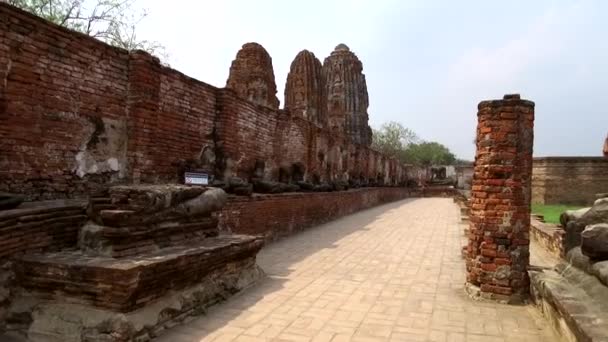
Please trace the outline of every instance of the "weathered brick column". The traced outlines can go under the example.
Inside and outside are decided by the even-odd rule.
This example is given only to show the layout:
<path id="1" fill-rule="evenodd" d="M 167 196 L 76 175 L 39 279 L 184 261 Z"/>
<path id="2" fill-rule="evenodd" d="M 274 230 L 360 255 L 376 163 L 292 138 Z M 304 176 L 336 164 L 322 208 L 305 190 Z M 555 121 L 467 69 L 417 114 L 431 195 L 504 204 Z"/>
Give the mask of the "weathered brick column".
<path id="1" fill-rule="evenodd" d="M 529 263 L 529 240 L 534 111 L 534 102 L 523 100 L 517 95 L 504 95 L 503 100 L 482 101 L 478 106 L 477 146 L 470 206 L 470 223 L 467 266 L 467 290 L 470 295 L 507 302 L 517 302 L 529 292 L 529 281 L 527 273 L 527 267 Z"/>

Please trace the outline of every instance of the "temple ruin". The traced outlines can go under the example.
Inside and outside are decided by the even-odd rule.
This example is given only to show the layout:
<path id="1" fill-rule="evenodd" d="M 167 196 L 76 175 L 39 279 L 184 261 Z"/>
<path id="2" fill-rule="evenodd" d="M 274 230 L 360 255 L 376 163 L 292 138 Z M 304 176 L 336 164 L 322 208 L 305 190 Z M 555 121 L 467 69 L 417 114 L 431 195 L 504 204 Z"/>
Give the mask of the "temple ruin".
<path id="1" fill-rule="evenodd" d="M 271 57 L 265 49 L 260 45 L 256 43 L 246 43 L 238 52 L 230 68 L 229 77 L 226 84 L 226 88 L 234 90 L 237 95 L 253 103 L 275 109 L 279 109 L 279 101 L 276 95 L 277 91 Z"/>
<path id="2" fill-rule="evenodd" d="M 325 81 L 325 93 L 327 97 L 327 114 L 329 127 L 340 132 L 345 132 L 356 144 L 371 145 L 371 129 L 368 124 L 368 117 L 367 110 L 369 103 L 365 76 L 362 72 L 362 63 L 354 53 L 345 44 L 339 44 L 335 49 L 323 62 L 323 74 Z"/>
<path id="3" fill-rule="evenodd" d="M 0 5 L 0 97 L 0 208 L 0 256 L 0 331 L 19 331 L 35 341 L 149 340 L 166 328 L 255 283 L 264 274 L 256 264 L 256 255 L 264 242 L 375 205 L 408 197 L 406 166 L 370 148 L 371 136 L 367 115 L 368 97 L 361 61 L 341 43 L 323 65 L 306 49 L 296 56 L 286 81 L 285 108 L 280 110 L 270 53 L 257 43 L 244 44 L 232 62 L 225 88 L 216 88 L 162 65 L 158 59 L 142 51 L 125 51 L 49 23 L 1 2 Z M 189 174 L 204 175 L 206 184 L 195 188 L 184 184 Z"/>
<path id="4" fill-rule="evenodd" d="M 214 87 L 161 64 L 157 58 L 143 51 L 127 51 L 55 25 L 0 1 L 0 340 L 6 332 L 35 341 L 148 341 L 160 337 L 165 330 L 207 313 L 207 309 L 258 283 L 266 276 L 257 256 L 267 242 L 379 205 L 412 197 L 413 208 L 405 212 L 416 221 L 417 236 L 405 229 L 393 206 L 386 215 L 373 212 L 356 224 L 353 219 L 317 234 L 315 247 L 308 239 L 289 251 L 289 263 L 277 257 L 281 270 L 269 288 L 271 292 L 285 290 L 297 304 L 306 301 L 293 293 L 313 294 L 320 308 L 309 305 L 313 316 L 326 309 L 316 321 L 320 327 L 334 313 L 349 321 L 338 329 L 361 327 L 363 319 L 389 321 L 387 331 L 367 322 L 367 330 L 389 339 L 393 327 L 398 319 L 418 341 L 433 334 L 414 327 L 438 323 L 445 330 L 434 336 L 445 341 L 448 333 L 488 332 L 493 325 L 475 325 L 486 310 L 498 316 L 498 306 L 483 303 L 464 316 L 464 305 L 487 301 L 518 304 L 532 301 L 561 335 L 580 341 L 605 341 L 608 288 L 608 193 L 590 194 L 606 185 L 606 158 L 532 158 L 535 104 L 515 94 L 479 103 L 477 110 L 476 153 L 474 165 L 440 166 L 418 169 L 374 150 L 368 112 L 369 101 L 362 61 L 344 44 L 337 45 L 322 62 L 308 49 L 296 54 L 286 79 L 284 107 L 280 108 L 271 54 L 260 44 L 248 42 L 236 53 L 224 88 Z M 560 226 L 545 224 L 542 217 L 531 216 L 532 200 L 594 203 L 588 208 L 563 212 Z M 296 264 L 304 264 L 308 284 L 315 278 L 315 291 L 286 283 Z M 530 266 L 532 241 L 558 262 L 544 267 Z M 359 301 L 361 312 L 352 315 L 339 306 Z M 307 316 L 297 332 L 308 335 L 314 320 Z M 430 171 L 435 184 L 414 184 Z M 440 203 L 442 212 L 422 207 L 421 203 Z M 330 269 L 335 272 L 324 279 L 316 277 Z M 305 262 L 296 258 L 320 253 Z M 255 296 L 273 297 L 263 291 Z"/>
<path id="5" fill-rule="evenodd" d="M 322 127 L 327 127 L 326 96 L 323 95 L 325 90 L 321 63 L 311 51 L 304 50 L 298 53 L 291 65 L 285 88 L 285 108 L 293 113 L 311 121 Z"/>

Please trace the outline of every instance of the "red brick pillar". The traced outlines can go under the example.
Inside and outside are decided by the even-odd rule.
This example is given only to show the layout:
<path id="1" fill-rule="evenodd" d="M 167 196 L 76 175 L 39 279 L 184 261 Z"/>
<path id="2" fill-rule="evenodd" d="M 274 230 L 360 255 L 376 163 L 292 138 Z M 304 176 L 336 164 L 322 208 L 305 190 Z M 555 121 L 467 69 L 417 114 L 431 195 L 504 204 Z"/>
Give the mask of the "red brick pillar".
<path id="1" fill-rule="evenodd" d="M 503 100 L 482 101 L 478 106 L 478 120 L 476 144 L 477 148 L 474 169 L 470 207 L 470 223 L 467 265 L 467 290 L 470 295 L 507 302 L 517 302 L 529 292 L 529 281 L 527 271 L 529 263 L 529 240 L 534 109 L 534 102 L 523 100 L 517 95 L 504 95 Z"/>

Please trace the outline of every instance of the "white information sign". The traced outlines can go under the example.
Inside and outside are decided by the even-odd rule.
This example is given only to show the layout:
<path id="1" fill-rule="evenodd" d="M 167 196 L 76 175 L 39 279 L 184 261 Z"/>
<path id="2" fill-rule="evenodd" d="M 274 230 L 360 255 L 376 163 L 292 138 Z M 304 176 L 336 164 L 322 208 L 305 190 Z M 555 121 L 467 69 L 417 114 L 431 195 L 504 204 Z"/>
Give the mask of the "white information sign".
<path id="1" fill-rule="evenodd" d="M 185 184 L 192 185 L 208 185 L 209 178 L 208 174 L 204 173 L 189 172 L 185 172 L 184 178 L 185 180 Z"/>

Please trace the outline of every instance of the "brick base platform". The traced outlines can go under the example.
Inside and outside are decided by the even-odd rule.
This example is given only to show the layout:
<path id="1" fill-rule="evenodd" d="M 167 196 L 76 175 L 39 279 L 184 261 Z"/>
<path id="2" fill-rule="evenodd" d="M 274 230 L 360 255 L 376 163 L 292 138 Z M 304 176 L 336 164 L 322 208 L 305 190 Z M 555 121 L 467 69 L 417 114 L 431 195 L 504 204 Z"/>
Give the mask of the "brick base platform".
<path id="1" fill-rule="evenodd" d="M 227 262 L 207 274 L 197 284 L 178 290 L 167 291 L 165 295 L 136 310 L 126 313 L 122 313 L 109 309 L 71 302 L 70 298 L 54 295 L 52 301 L 37 294 L 22 293 L 13 304 L 13 316 L 30 317 L 31 322 L 27 328 L 27 339 L 31 342 L 76 342 L 109 341 L 148 341 L 158 336 L 165 330 L 205 313 L 207 308 L 256 283 L 265 274 L 256 264 L 254 258 L 245 258 L 238 261 Z M 197 272 L 180 268 L 180 272 L 194 276 Z M 165 279 L 166 284 L 172 281 Z"/>
<path id="2" fill-rule="evenodd" d="M 229 263 L 236 265 L 254 259 L 262 244 L 262 240 L 254 237 L 234 235 L 206 239 L 195 244 L 165 248 L 157 252 L 139 255 L 131 258 L 118 259 L 107 257 L 93 257 L 85 255 L 80 251 L 72 251 L 44 254 L 26 255 L 17 264 L 16 271 L 18 281 L 25 290 L 42 294 L 46 298 L 59 298 L 63 301 L 87 304 L 120 312 L 129 312 L 144 306 L 171 291 L 182 289 L 200 282 L 209 274 Z"/>
<path id="3" fill-rule="evenodd" d="M 18 210 L 10 210 L 0 214 L 0 244 L 22 252 L 12 254 L 8 265 L 0 265 L 0 279 L 10 279 L 0 286 L 0 293 L 11 300 L 0 300 L 0 321 L 6 322 L 6 330 L 26 334 L 29 341 L 117 341 L 147 341 L 163 329 L 192 315 L 203 312 L 209 306 L 254 283 L 264 274 L 256 265 L 256 255 L 264 243 L 262 237 L 241 235 L 219 235 L 218 214 L 228 198 L 222 189 L 169 184 L 159 185 L 123 185 L 111 187 L 90 200 L 87 206 L 83 203 L 30 204 Z M 9 239 L 23 231 L 25 239 Z"/>

